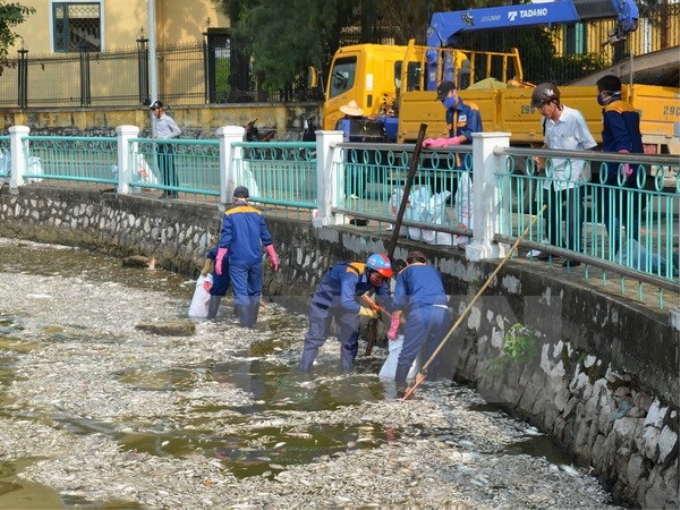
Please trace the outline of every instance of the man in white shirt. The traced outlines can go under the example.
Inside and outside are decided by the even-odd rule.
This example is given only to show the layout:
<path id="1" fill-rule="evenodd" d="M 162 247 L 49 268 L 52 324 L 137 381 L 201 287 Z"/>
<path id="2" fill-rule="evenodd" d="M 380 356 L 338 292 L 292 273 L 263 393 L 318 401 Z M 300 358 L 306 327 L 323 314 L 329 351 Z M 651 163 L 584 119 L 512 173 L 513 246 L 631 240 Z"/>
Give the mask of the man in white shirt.
<path id="1" fill-rule="evenodd" d="M 154 138 L 161 139 L 170 139 L 179 137 L 181 133 L 180 129 L 172 118 L 164 112 L 162 102 L 157 100 L 150 105 L 150 109 L 154 118 Z M 174 151 L 171 143 L 157 143 L 156 148 L 159 168 L 161 172 L 162 180 L 164 186 L 177 188 L 179 185 L 174 163 Z M 177 190 L 166 189 L 160 198 L 178 198 Z"/>
<path id="2" fill-rule="evenodd" d="M 544 183 L 544 189 L 549 193 L 547 200 L 549 205 L 545 213 L 548 226 L 548 240 L 555 246 L 580 252 L 582 235 L 582 196 L 581 189 L 584 182 L 583 173 L 585 160 L 558 158 L 548 158 L 546 170 L 547 176 Z M 543 122 L 544 132 L 544 148 L 575 151 L 591 149 L 597 145 L 581 113 L 560 103 L 560 91 L 553 83 L 544 83 L 537 86 L 532 93 L 532 107 L 536 108 L 544 118 Z M 573 260 L 565 260 L 562 266 L 569 267 L 579 266 L 580 262 Z M 565 222 L 565 237 L 562 236 L 562 221 Z"/>

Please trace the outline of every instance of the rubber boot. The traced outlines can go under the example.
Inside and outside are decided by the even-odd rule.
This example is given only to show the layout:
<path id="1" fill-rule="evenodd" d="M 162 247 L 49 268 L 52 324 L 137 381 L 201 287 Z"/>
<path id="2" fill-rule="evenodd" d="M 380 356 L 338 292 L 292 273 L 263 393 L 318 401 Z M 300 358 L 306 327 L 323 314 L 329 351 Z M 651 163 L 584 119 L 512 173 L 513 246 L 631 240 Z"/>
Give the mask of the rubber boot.
<path id="1" fill-rule="evenodd" d="M 211 296 L 208 305 L 208 310 L 207 319 L 214 319 L 218 312 L 222 298 L 221 296 Z"/>
<path id="2" fill-rule="evenodd" d="M 310 348 L 304 347 L 303 351 L 299 366 L 299 370 L 304 373 L 306 373 L 310 371 L 317 356 L 319 350 L 309 347 Z"/>
<path id="3" fill-rule="evenodd" d="M 397 398 L 403 398 L 403 396 L 408 387 L 407 381 L 407 377 L 410 370 L 410 366 L 397 365 L 395 376 L 395 381 L 397 396 Z"/>
<path id="4" fill-rule="evenodd" d="M 249 307 L 240 305 L 235 305 L 235 311 L 239 321 L 239 325 L 243 327 L 248 327 L 246 326 L 247 322 L 247 318 L 248 308 Z"/>
<path id="5" fill-rule="evenodd" d="M 247 315 L 247 325 L 246 327 L 250 328 L 254 328 L 258 318 L 259 312 L 259 303 L 255 304 L 249 305 Z"/>

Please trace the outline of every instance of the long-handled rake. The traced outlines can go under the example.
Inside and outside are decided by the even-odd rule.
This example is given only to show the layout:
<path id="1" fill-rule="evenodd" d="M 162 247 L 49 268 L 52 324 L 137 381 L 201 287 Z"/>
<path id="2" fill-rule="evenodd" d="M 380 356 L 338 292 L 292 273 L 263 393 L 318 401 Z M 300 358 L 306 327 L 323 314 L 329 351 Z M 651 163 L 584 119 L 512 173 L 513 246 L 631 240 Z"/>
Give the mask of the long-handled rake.
<path id="1" fill-rule="evenodd" d="M 423 365 L 419 371 L 413 384 L 405 392 L 403 396 L 403 400 L 410 400 L 413 396 L 417 387 L 425 380 L 428 368 L 439 353 L 461 324 L 478 299 L 492 282 L 501 269 L 518 247 L 520 243 L 529 232 L 540 216 L 548 205 L 544 205 L 543 209 L 535 216 L 497 266 L 480 289 L 460 315 L 458 319 L 427 361 Z"/>

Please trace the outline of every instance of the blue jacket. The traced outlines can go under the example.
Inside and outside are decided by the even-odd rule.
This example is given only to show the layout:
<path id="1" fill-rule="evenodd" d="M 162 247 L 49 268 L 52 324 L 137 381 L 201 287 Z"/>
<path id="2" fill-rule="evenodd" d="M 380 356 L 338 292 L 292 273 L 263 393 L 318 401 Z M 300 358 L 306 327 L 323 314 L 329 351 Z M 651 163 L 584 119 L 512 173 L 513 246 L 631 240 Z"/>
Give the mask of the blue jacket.
<path id="1" fill-rule="evenodd" d="M 446 112 L 446 121 L 450 128 L 449 134 L 451 137 L 464 135 L 467 139 L 466 144 L 472 144 L 472 133 L 483 131 L 481 116 L 477 107 L 474 103 L 466 104 L 463 99 L 459 97 L 458 104 L 453 108 L 449 108 Z"/>
<path id="2" fill-rule="evenodd" d="M 225 212 L 221 231 L 219 247 L 228 249 L 228 257 L 230 263 L 249 265 L 257 263 L 261 263 L 263 254 L 262 246 L 268 246 L 272 244 L 272 237 L 266 225 L 261 211 L 247 204 L 237 205 Z"/>
<path id="3" fill-rule="evenodd" d="M 350 263 L 340 263 L 333 266 L 325 273 L 312 298 L 312 303 L 325 308 L 330 307 L 341 307 L 351 312 L 359 313 L 361 304 L 356 299 L 372 289 L 378 298 L 378 303 L 390 310 L 392 308 L 389 289 L 387 282 L 383 282 L 379 287 L 375 287 L 369 282 L 365 264 L 357 262 Z"/>
<path id="4" fill-rule="evenodd" d="M 440 305 L 447 306 L 448 300 L 444 290 L 441 273 L 434 267 L 430 265 L 421 263 L 415 263 L 409 265 L 398 274 L 393 299 L 393 304 L 395 308 L 402 309 L 407 308 L 412 310 L 424 306 Z"/>
<path id="5" fill-rule="evenodd" d="M 640 154 L 644 153 L 644 149 L 640 129 L 640 115 L 630 104 L 621 100 L 617 100 L 604 106 L 603 111 L 603 125 L 602 138 L 603 142 L 602 147 L 603 152 L 618 152 L 621 150 L 626 150 L 631 153 L 636 153 Z M 607 163 L 609 175 L 616 175 L 618 167 L 617 163 Z M 631 168 L 635 172 L 638 166 L 631 164 Z"/>

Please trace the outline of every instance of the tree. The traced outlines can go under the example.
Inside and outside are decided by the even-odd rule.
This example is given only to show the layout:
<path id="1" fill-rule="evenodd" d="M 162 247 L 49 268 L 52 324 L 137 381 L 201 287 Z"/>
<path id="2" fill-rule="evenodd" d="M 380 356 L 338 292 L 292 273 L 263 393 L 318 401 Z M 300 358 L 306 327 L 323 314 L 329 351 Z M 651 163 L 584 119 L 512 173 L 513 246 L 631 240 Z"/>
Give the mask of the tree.
<path id="1" fill-rule="evenodd" d="M 277 0 L 219 0 L 225 12 L 230 15 L 234 37 L 246 45 L 248 55 L 252 56 L 252 70 L 261 80 L 261 86 L 266 90 L 280 90 L 291 84 L 310 65 L 325 67 L 332 55 L 338 48 L 342 27 L 356 25 L 361 20 L 359 6 L 362 0 L 288 0 L 284 2 Z M 232 17 L 234 4 L 238 4 L 238 20 Z"/>
<path id="2" fill-rule="evenodd" d="M 19 36 L 13 29 L 24 22 L 28 16 L 35 13 L 35 8 L 23 6 L 17 3 L 8 3 L 0 2 L 0 75 L 3 69 L 8 65 L 8 50 Z"/>

